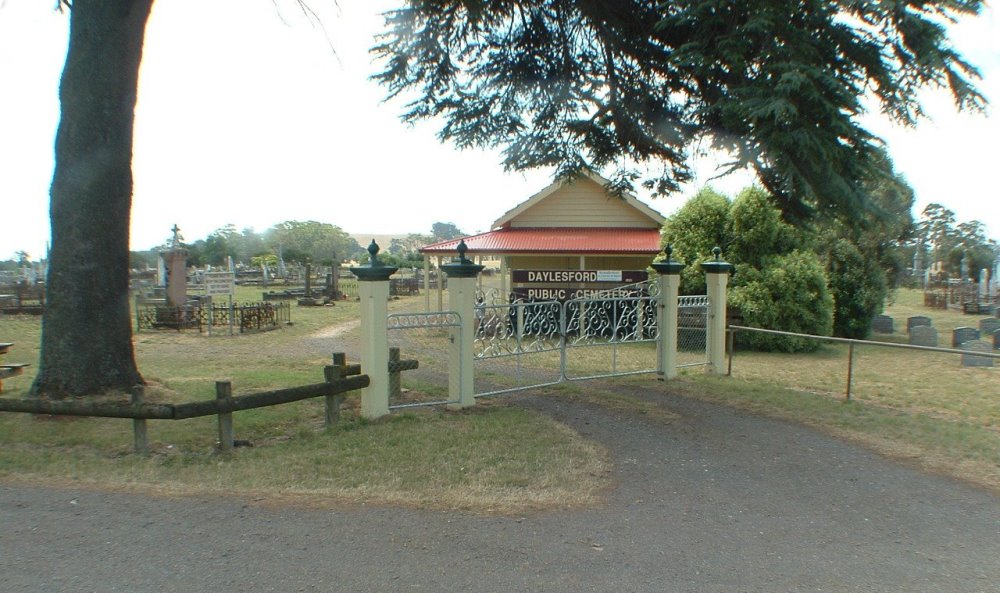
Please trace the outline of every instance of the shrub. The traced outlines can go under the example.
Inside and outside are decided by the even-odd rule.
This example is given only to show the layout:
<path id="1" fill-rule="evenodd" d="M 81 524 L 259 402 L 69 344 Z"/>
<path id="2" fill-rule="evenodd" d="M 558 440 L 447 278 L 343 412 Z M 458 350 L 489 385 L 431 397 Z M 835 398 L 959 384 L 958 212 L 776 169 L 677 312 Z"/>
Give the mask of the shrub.
<path id="1" fill-rule="evenodd" d="M 819 258 L 814 253 L 795 251 L 788 254 L 769 257 L 760 270 L 747 266 L 741 266 L 738 274 L 743 276 L 729 294 L 729 304 L 742 314 L 745 325 L 775 330 L 826 336 L 831 334 L 833 323 L 833 300 L 827 288 L 827 279 Z M 755 349 L 791 352 L 814 351 L 820 346 L 820 341 L 750 332 L 738 333 L 738 345 Z"/>
<path id="2" fill-rule="evenodd" d="M 863 339 L 869 335 L 872 318 L 880 312 L 888 291 L 885 275 L 878 262 L 873 258 L 866 258 L 855 245 L 844 239 L 838 239 L 833 245 L 829 253 L 829 259 L 827 270 L 831 294 L 834 300 L 833 327 L 834 335 L 841 337 Z"/>
<path id="3" fill-rule="evenodd" d="M 687 264 L 681 275 L 681 294 L 704 294 L 706 290 L 704 274 L 699 264 L 712 258 L 712 249 L 717 246 L 725 247 L 728 243 L 726 231 L 729 216 L 730 200 L 725 196 L 706 186 L 689 200 L 676 212 L 666 220 L 662 230 L 663 242 L 671 244 L 673 248 L 673 258 L 682 261 Z"/>

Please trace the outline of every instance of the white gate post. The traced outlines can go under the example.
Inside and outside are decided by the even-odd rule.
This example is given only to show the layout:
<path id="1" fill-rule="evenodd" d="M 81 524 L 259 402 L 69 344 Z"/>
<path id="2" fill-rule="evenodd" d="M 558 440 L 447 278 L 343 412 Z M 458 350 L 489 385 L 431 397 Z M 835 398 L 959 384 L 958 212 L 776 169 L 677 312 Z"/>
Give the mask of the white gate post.
<path id="1" fill-rule="evenodd" d="M 387 321 L 389 290 L 389 278 L 398 268 L 382 265 L 377 258 L 379 248 L 373 239 L 368 248 L 370 259 L 368 266 L 351 267 L 351 271 L 358 279 L 358 286 L 361 310 L 361 371 L 370 377 L 370 385 L 362 390 L 361 413 L 362 417 L 372 419 L 387 415 L 389 411 L 389 381 L 388 364 L 389 352 L 387 328 Z"/>
<path id="2" fill-rule="evenodd" d="M 712 249 L 715 259 L 700 264 L 706 275 L 706 280 L 709 305 L 706 335 L 708 358 L 708 373 L 716 375 L 725 375 L 725 354 L 727 311 L 727 288 L 729 276 L 733 268 L 731 264 L 720 259 L 721 250 L 718 246 Z"/>
<path id="3" fill-rule="evenodd" d="M 440 265 L 441 269 L 447 274 L 450 308 L 459 314 L 461 321 L 460 328 L 450 328 L 451 339 L 449 373 L 449 400 L 458 402 L 451 406 L 458 408 L 475 406 L 474 379 L 474 351 L 473 344 L 476 321 L 475 317 L 477 278 L 484 266 L 476 264 L 464 257 L 468 247 L 462 240 L 457 247 L 458 257 L 453 262 Z"/>
<path id="4" fill-rule="evenodd" d="M 657 308 L 658 339 L 657 344 L 657 372 L 659 380 L 668 380 L 677 376 L 678 307 L 678 301 L 680 278 L 680 274 L 685 266 L 682 262 L 671 259 L 672 247 L 668 244 L 664 250 L 666 256 L 665 260 L 652 263 L 654 270 L 658 272 L 659 300 Z"/>

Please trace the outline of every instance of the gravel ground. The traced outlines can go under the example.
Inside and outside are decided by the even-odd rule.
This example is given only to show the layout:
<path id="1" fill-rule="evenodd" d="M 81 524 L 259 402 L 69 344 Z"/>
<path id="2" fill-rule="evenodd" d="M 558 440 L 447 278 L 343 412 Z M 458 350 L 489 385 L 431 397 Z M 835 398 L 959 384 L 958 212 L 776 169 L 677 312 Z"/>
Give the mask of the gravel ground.
<path id="1" fill-rule="evenodd" d="M 659 393 L 655 387 L 629 389 L 636 397 L 651 398 L 680 416 L 667 424 L 631 413 L 526 394 L 512 398 L 517 404 L 540 410 L 610 448 L 615 470 L 607 504 L 597 509 L 549 511 L 522 517 L 503 517 L 368 506 L 310 509 L 279 507 L 238 498 L 157 498 L 126 494 L 0 485 L 0 592 L 191 592 L 402 591 L 803 592 L 807 591 L 1000 592 L 1000 498 L 946 478 L 923 474 L 806 428 Z"/>

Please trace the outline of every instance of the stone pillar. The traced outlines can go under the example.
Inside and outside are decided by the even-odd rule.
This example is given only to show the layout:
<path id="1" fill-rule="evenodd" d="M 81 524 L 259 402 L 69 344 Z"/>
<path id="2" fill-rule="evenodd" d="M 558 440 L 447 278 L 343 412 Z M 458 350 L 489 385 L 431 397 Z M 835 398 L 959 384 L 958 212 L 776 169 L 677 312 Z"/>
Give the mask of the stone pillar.
<path id="1" fill-rule="evenodd" d="M 449 400 L 458 402 L 452 407 L 461 408 L 475 406 L 474 390 L 473 347 L 476 320 L 475 311 L 478 275 L 485 267 L 474 263 L 465 257 L 467 247 L 463 239 L 457 247 L 459 256 L 452 262 L 441 266 L 442 271 L 447 274 L 450 308 L 459 314 L 461 321 L 460 328 L 450 328 L 451 336 L 449 371 Z"/>
<path id="2" fill-rule="evenodd" d="M 716 247 L 712 250 L 716 259 L 700 264 L 706 275 L 706 280 L 709 304 L 707 329 L 706 333 L 707 349 L 709 366 L 707 371 L 711 374 L 720 375 L 725 374 L 725 355 L 727 312 L 727 288 L 729 276 L 733 268 L 731 264 L 721 260 L 720 256 L 721 252 L 720 248 Z"/>
<path id="3" fill-rule="evenodd" d="M 167 274 L 166 296 L 168 307 L 180 307 L 185 305 L 187 301 L 186 282 L 186 267 L 188 250 L 179 245 L 161 253 Z"/>
<path id="4" fill-rule="evenodd" d="M 652 263 L 652 267 L 658 274 L 659 299 L 657 307 L 657 323 L 658 329 L 657 352 L 657 372 L 659 380 L 668 380 L 677 376 L 678 305 L 680 274 L 684 267 L 684 263 L 671 259 L 672 247 L 668 244 L 664 251 L 667 259 Z"/>
<path id="5" fill-rule="evenodd" d="M 373 239 L 368 249 L 370 261 L 367 266 L 352 267 L 351 272 L 357 277 L 361 312 L 361 371 L 370 377 L 370 385 L 362 390 L 361 415 L 366 418 L 374 419 L 388 414 L 390 383 L 388 369 L 389 351 L 387 329 L 387 321 L 389 290 L 389 278 L 398 268 L 382 265 L 377 258 L 379 248 Z"/>

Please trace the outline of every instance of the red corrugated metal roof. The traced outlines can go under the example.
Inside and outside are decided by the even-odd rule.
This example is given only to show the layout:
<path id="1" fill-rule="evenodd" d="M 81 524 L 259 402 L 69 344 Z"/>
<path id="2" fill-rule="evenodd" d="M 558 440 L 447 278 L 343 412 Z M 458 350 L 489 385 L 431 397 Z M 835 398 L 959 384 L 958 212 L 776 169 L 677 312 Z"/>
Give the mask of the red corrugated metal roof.
<path id="1" fill-rule="evenodd" d="M 660 233 L 658 229 L 616 228 L 510 228 L 496 230 L 463 238 L 470 254 L 558 253 L 585 254 L 645 254 L 654 255 L 660 251 Z M 455 239 L 425 246 L 419 251 L 432 254 L 456 253 L 456 247 L 462 239 Z"/>

